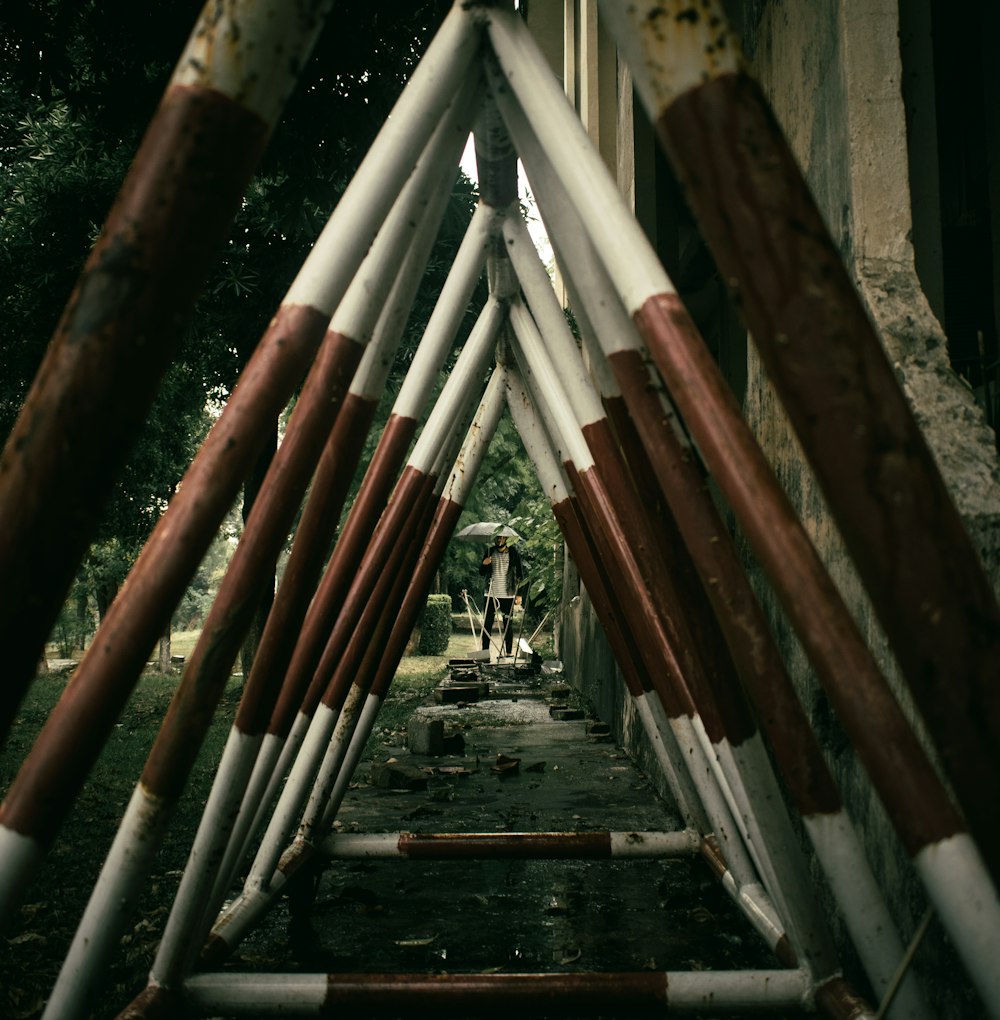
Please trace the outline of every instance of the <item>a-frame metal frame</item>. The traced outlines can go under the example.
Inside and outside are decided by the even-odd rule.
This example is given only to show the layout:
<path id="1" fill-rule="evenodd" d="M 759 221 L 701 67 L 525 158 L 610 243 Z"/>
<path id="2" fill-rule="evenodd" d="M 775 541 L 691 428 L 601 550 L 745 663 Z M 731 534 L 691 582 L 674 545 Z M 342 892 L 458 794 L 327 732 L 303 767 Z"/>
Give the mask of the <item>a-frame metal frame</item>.
<path id="1" fill-rule="evenodd" d="M 954 799 L 925 755 L 663 271 L 516 14 L 500 6 L 456 3 L 309 257 L 0 811 L 0 910 L 8 912 L 45 850 L 245 472 L 265 427 L 312 363 L 289 427 L 123 821 L 45 1014 L 78 1016 L 107 963 L 179 796 L 257 601 L 309 485 L 295 543 L 146 989 L 128 1016 L 252 1011 L 276 1003 L 307 1015 L 365 1000 L 391 1004 L 417 994 L 437 1009 L 467 1009 L 470 996 L 519 1003 L 544 989 L 578 1009 L 661 1002 L 679 1009 L 814 1006 L 835 1017 L 868 1015 L 845 983 L 788 814 L 798 812 L 876 994 L 900 1016 L 928 1016 L 912 976 L 895 985 L 903 947 L 704 478 L 710 471 L 780 598 L 987 1009 L 1000 1016 L 1000 975 L 989 956 L 1000 935 L 994 812 L 969 782 L 975 769 L 997 772 L 995 694 L 988 691 L 1000 613 L 867 319 L 761 97 L 715 5 L 603 5 L 718 260 L 739 289 L 748 322 L 840 522 L 909 680 L 942 752 Z M 675 846 L 700 851 L 778 958 L 774 971 L 702 974 L 418 976 L 242 975 L 212 973 L 308 859 L 320 851 L 503 407 L 510 411 L 619 662 L 625 684 L 687 826 Z M 326 571 L 322 563 L 451 185 L 448 172 L 475 124 L 483 196 Z M 551 238 L 581 331 L 582 349 L 571 334 L 515 204 L 513 154 L 520 154 Z M 484 264 L 491 294 L 422 430 L 417 425 Z M 948 551 L 934 562 L 902 592 L 892 565 L 933 529 Z M 213 82 L 197 32 L 173 84 L 235 92 L 226 71 Z M 975 734 L 946 701 L 940 685 L 958 669 L 966 702 L 983 706 Z M 832 449 L 845 413 L 864 423 L 850 457 Z M 247 865 L 243 894 L 221 910 L 230 881 Z M 917 626 L 928 604 L 948 618 L 937 630 Z M 874 534 L 892 533 L 899 547 L 873 552 Z M 52 399 L 40 383 L 33 407 Z"/>

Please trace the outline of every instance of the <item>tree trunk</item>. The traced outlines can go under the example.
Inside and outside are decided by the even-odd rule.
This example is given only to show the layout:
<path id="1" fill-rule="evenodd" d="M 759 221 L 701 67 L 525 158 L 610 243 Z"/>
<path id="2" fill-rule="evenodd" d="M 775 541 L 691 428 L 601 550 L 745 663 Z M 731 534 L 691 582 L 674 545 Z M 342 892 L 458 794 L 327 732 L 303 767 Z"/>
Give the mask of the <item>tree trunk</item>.
<path id="1" fill-rule="evenodd" d="M 159 672 L 165 674 L 171 671 L 171 644 L 172 620 L 168 622 L 166 632 L 159 638 L 159 645 L 158 664 Z"/>
<path id="2" fill-rule="evenodd" d="M 274 579 L 272 575 L 271 582 L 262 593 L 243 643 L 240 654 L 241 671 L 245 680 L 248 676 L 274 599 Z M 244 484 L 244 496 L 242 512 L 244 527 L 250 514 L 255 499 L 260 489 L 277 447 L 277 424 L 269 442 L 261 452 Z"/>

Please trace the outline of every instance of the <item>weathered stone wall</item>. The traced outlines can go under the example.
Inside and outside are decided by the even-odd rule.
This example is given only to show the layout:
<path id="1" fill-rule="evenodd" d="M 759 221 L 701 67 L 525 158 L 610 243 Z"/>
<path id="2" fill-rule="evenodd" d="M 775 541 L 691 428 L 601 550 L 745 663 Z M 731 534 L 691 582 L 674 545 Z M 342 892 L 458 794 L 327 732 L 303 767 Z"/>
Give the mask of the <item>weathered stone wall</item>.
<path id="1" fill-rule="evenodd" d="M 565 678 L 576 688 L 595 715 L 610 726 L 617 743 L 626 750 L 665 800 L 673 801 L 650 745 L 645 739 L 641 722 L 625 686 L 613 654 L 599 624 L 586 590 L 582 591 L 564 607 L 560 621 L 559 653 L 565 667 Z"/>
<path id="2" fill-rule="evenodd" d="M 950 370 L 943 330 L 929 308 L 914 269 L 904 114 L 900 92 L 897 0 L 744 1 L 740 8 L 745 43 L 754 75 L 761 81 L 861 294 L 990 577 L 1000 589 L 1000 479 L 993 437 L 967 386 Z M 815 726 L 904 939 L 911 937 L 928 902 L 868 781 L 763 577 L 750 565 L 752 576 L 805 706 Z M 885 640 L 815 482 L 751 343 L 748 358 L 744 413 L 902 704 L 920 733 L 920 721 L 900 680 Z M 599 712 L 643 762 L 648 762 L 620 680 L 609 682 L 613 667 L 585 596 L 565 611 L 561 656 Z M 937 1016 L 955 1019 L 974 1015 L 977 1007 L 936 923 L 916 959 Z M 817 867 L 817 888 L 827 895 Z"/>

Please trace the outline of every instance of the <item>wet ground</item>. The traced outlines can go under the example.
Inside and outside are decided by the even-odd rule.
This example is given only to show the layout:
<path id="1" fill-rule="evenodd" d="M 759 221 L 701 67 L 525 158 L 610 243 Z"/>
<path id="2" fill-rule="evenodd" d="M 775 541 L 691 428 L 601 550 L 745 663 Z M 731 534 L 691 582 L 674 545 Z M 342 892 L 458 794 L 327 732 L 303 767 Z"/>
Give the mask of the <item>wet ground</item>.
<path id="1" fill-rule="evenodd" d="M 698 857 L 671 860 L 420 860 L 403 858 L 332 861 L 323 870 L 309 916 L 288 927 L 288 903 L 283 903 L 271 925 L 243 945 L 233 965 L 315 972 L 455 973 L 628 971 L 775 968 L 775 960 Z M 676 813 L 654 791 L 623 751 L 592 731 L 594 719 L 554 719 L 551 704 L 576 704 L 556 687 L 562 679 L 537 676 L 513 683 L 492 683 L 490 697 L 460 705 L 424 704 L 416 715 L 445 722 L 445 734 L 461 736 L 461 753 L 438 756 L 414 754 L 405 746 L 386 746 L 385 759 L 423 770 L 426 786 L 416 790 L 383 789 L 369 783 L 369 767 L 361 766 L 336 823 L 340 832 L 513 832 L 676 831 L 682 827 Z M 516 768 L 496 773 L 497 755 L 520 760 Z"/>

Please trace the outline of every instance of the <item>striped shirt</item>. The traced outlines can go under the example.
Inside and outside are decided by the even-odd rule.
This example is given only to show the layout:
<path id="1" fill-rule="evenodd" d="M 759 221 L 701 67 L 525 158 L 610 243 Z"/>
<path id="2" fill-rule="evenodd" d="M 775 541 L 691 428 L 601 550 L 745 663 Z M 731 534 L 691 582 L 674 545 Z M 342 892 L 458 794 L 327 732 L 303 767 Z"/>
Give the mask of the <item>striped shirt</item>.
<path id="1" fill-rule="evenodd" d="M 501 550 L 494 548 L 492 552 L 490 594 L 498 598 L 506 598 L 513 597 L 516 593 L 508 586 L 510 554 L 508 549 Z"/>

